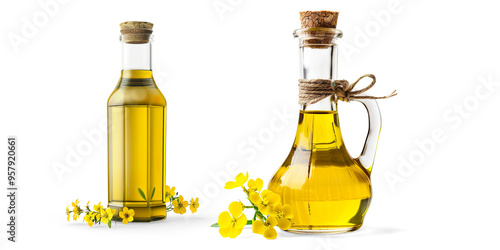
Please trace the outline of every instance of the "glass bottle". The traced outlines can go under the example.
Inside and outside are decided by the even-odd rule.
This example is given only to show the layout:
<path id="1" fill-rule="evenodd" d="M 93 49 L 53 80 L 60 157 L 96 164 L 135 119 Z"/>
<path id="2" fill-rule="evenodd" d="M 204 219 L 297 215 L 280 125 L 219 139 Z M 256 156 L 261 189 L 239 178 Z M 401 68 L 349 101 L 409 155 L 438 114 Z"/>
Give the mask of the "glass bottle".
<path id="1" fill-rule="evenodd" d="M 156 85 L 152 75 L 151 62 L 152 23 L 142 22 L 126 22 L 121 24 L 122 64 L 121 78 L 108 100 L 108 205 L 118 211 L 125 207 L 135 210 L 134 221 L 148 221 L 166 219 L 166 208 L 164 196 L 165 174 L 166 110 L 166 101 L 163 95 Z"/>
<path id="2" fill-rule="evenodd" d="M 378 106 L 376 100 L 362 99 L 358 100 L 367 108 L 370 123 L 368 135 L 361 155 L 357 158 L 351 157 L 343 141 L 340 126 L 336 100 L 333 96 L 310 105 L 301 105 L 297 130 L 294 142 L 289 155 L 270 181 L 268 189 L 280 195 L 282 199 L 282 203 L 290 205 L 294 214 L 291 228 L 287 231 L 301 233 L 341 233 L 356 230 L 361 227 L 366 212 L 370 203 L 371 195 L 370 175 L 377 145 L 381 122 Z M 304 79 L 337 79 L 338 58 L 338 49 L 337 40 L 342 37 L 342 32 L 334 28 L 307 28 L 294 31 L 294 37 L 299 39 L 300 59 L 300 77 Z"/>

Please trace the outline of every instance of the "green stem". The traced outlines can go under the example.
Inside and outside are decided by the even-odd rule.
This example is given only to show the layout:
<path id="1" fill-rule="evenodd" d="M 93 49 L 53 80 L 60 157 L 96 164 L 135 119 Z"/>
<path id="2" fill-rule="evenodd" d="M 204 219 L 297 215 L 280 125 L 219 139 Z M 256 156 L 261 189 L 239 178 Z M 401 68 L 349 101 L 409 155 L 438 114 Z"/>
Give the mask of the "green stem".
<path id="1" fill-rule="evenodd" d="M 258 206 L 257 206 L 252 202 L 248 196 L 247 197 L 248 201 L 250 202 L 255 210 L 255 213 L 254 218 L 254 220 L 256 215 L 258 217 L 265 222 L 266 221 L 266 217 L 259 211 Z"/>
<path id="2" fill-rule="evenodd" d="M 243 190 L 247 195 L 248 197 L 249 195 L 249 191 L 243 186 L 241 186 Z"/>

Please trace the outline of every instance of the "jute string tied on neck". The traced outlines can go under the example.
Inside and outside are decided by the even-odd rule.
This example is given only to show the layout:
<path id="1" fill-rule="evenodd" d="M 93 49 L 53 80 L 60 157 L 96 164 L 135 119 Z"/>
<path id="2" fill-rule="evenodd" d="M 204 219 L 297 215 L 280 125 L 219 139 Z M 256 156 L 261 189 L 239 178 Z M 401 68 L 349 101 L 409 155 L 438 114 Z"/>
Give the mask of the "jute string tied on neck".
<path id="1" fill-rule="evenodd" d="M 299 104 L 303 105 L 308 104 L 314 104 L 327 97 L 334 96 L 336 102 L 339 100 L 348 102 L 354 99 L 385 99 L 397 95 L 396 90 L 394 90 L 390 95 L 378 97 L 365 95 L 360 95 L 374 86 L 376 79 L 373 74 L 366 74 L 357 79 L 352 85 L 346 80 L 315 79 L 299 79 Z M 353 90 L 358 82 L 365 77 L 371 78 L 372 82 L 366 87 L 359 90 Z"/>

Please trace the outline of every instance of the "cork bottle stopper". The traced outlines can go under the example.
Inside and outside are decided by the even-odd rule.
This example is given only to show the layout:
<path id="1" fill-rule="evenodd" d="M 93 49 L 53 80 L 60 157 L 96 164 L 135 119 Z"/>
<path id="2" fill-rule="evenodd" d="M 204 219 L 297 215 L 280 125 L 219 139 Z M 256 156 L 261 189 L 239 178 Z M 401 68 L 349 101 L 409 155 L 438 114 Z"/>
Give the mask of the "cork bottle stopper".
<path id="1" fill-rule="evenodd" d="M 336 28 L 337 21 L 339 13 L 340 12 L 326 11 L 302 11 L 304 12 L 300 12 L 301 28 Z"/>
<path id="2" fill-rule="evenodd" d="M 141 44 L 148 43 L 150 39 L 152 33 L 153 23 L 148 22 L 136 21 L 128 21 L 120 24 L 120 31 L 122 35 L 123 41 L 126 43 L 137 44 Z"/>
<path id="3" fill-rule="evenodd" d="M 331 43 L 332 43 L 335 32 L 331 29 L 336 29 L 337 21 L 339 12 L 327 11 L 301 11 L 300 14 L 301 29 L 306 29 L 302 34 L 302 38 L 304 46 L 305 46 L 317 49 L 323 49 L 328 48 Z"/>

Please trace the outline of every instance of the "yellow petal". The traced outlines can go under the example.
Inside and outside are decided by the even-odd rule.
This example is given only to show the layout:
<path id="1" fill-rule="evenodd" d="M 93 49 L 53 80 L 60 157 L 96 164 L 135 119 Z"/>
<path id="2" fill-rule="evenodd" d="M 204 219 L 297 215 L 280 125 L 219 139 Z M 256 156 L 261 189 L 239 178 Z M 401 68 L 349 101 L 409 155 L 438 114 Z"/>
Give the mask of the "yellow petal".
<path id="1" fill-rule="evenodd" d="M 256 187 L 258 191 L 262 190 L 263 186 L 263 182 L 262 179 L 258 178 L 257 178 L 255 182 L 256 182 L 255 185 L 256 183 Z"/>
<path id="2" fill-rule="evenodd" d="M 286 218 L 282 218 L 278 220 L 278 227 L 283 230 L 288 230 L 291 226 L 292 224 L 290 220 Z"/>
<path id="3" fill-rule="evenodd" d="M 264 215 L 268 215 L 269 214 L 270 206 L 266 206 L 262 204 L 258 204 L 259 211 Z"/>
<path id="4" fill-rule="evenodd" d="M 262 200 L 259 194 L 254 192 L 255 193 L 251 193 L 249 199 L 250 197 L 251 202 L 256 205 L 261 203 Z"/>
<path id="5" fill-rule="evenodd" d="M 281 203 L 277 203 L 279 204 L 274 205 L 272 209 L 270 210 L 270 214 L 276 216 L 282 209 Z"/>
<path id="6" fill-rule="evenodd" d="M 269 190 L 263 190 L 261 193 L 262 199 L 266 199 L 268 195 L 269 196 L 271 194 L 273 194 L 273 192 Z"/>
<path id="7" fill-rule="evenodd" d="M 235 238 L 242 232 L 243 228 L 237 228 L 231 227 L 230 233 L 229 234 L 229 238 Z"/>
<path id="8" fill-rule="evenodd" d="M 258 178 L 255 180 L 251 179 L 250 181 L 249 179 L 248 186 L 251 188 L 257 190 L 255 191 L 259 191 L 261 190 L 263 186 L 263 182 L 262 179 Z"/>
<path id="9" fill-rule="evenodd" d="M 128 219 L 129 222 L 131 222 L 135 219 L 131 216 L 129 216 Z"/>
<path id="10" fill-rule="evenodd" d="M 275 218 L 277 217 L 270 215 L 272 216 L 270 216 L 266 219 L 266 223 L 271 227 L 273 227 L 277 225 L 278 223 L 277 219 Z"/>
<path id="11" fill-rule="evenodd" d="M 238 174 L 235 179 L 236 182 L 238 186 L 240 186 L 244 184 L 248 179 L 248 171 L 245 176 L 244 174 L 243 176 L 243 173 Z"/>
<path id="12" fill-rule="evenodd" d="M 235 227 L 238 228 L 243 228 L 245 226 L 247 222 L 247 218 L 245 214 L 243 214 L 236 220 L 235 225 Z"/>
<path id="13" fill-rule="evenodd" d="M 221 213 L 218 218 L 218 225 L 222 228 L 226 228 L 230 226 L 231 224 L 232 219 L 230 213 L 226 211 L 225 211 Z"/>
<path id="14" fill-rule="evenodd" d="M 176 200 L 175 199 L 172 203 L 174 207 L 175 209 L 175 207 L 179 207 L 179 202 Z"/>
<path id="15" fill-rule="evenodd" d="M 229 206 L 229 211 L 234 218 L 238 218 L 241 214 L 243 210 L 242 206 L 240 202 L 234 201 L 235 202 L 231 202 Z"/>
<path id="16" fill-rule="evenodd" d="M 174 207 L 173 211 L 175 212 L 173 213 L 180 213 L 180 208 L 178 207 Z"/>
<path id="17" fill-rule="evenodd" d="M 220 227 L 219 230 L 220 235 L 225 238 L 227 238 L 229 236 L 231 229 L 230 227 Z"/>
<path id="18" fill-rule="evenodd" d="M 248 186 L 250 189 L 255 187 L 255 181 L 253 179 L 249 179 L 251 180 L 248 180 Z"/>
<path id="19" fill-rule="evenodd" d="M 272 227 L 267 228 L 264 232 L 264 234 L 263 234 L 266 239 L 275 239 L 277 237 L 277 233 L 275 229 Z"/>
<path id="20" fill-rule="evenodd" d="M 236 182 L 232 181 L 228 181 L 227 183 L 226 181 L 224 188 L 227 189 L 232 189 L 238 187 Z"/>
<path id="21" fill-rule="evenodd" d="M 123 212 L 119 212 L 120 219 L 121 218 L 125 218 L 124 213 Z"/>
<path id="22" fill-rule="evenodd" d="M 128 212 L 128 208 L 126 207 L 123 208 L 123 213 L 127 213 Z"/>
<path id="23" fill-rule="evenodd" d="M 129 209 L 128 213 L 129 215 L 129 217 L 131 217 L 135 215 L 135 211 L 133 209 Z"/>
<path id="24" fill-rule="evenodd" d="M 181 194 L 178 198 L 178 202 L 181 203 L 183 203 L 184 199 L 182 195 Z"/>
<path id="25" fill-rule="evenodd" d="M 181 207 L 180 210 L 180 214 L 182 214 L 186 213 L 186 207 Z"/>
<path id="26" fill-rule="evenodd" d="M 122 220 L 123 224 L 127 224 L 129 221 L 126 219 L 124 219 Z"/>
<path id="27" fill-rule="evenodd" d="M 252 232 L 254 233 L 261 234 L 261 236 L 264 232 L 265 228 L 264 222 L 259 220 L 254 220 L 252 224 Z"/>
<path id="28" fill-rule="evenodd" d="M 294 217 L 293 212 L 290 206 L 290 205 L 287 204 L 282 207 L 282 211 L 284 212 L 284 217 L 290 219 Z"/>
<path id="29" fill-rule="evenodd" d="M 280 196 L 274 193 L 273 193 L 266 197 L 267 200 L 269 205 L 273 206 L 279 203 L 280 201 Z"/>

